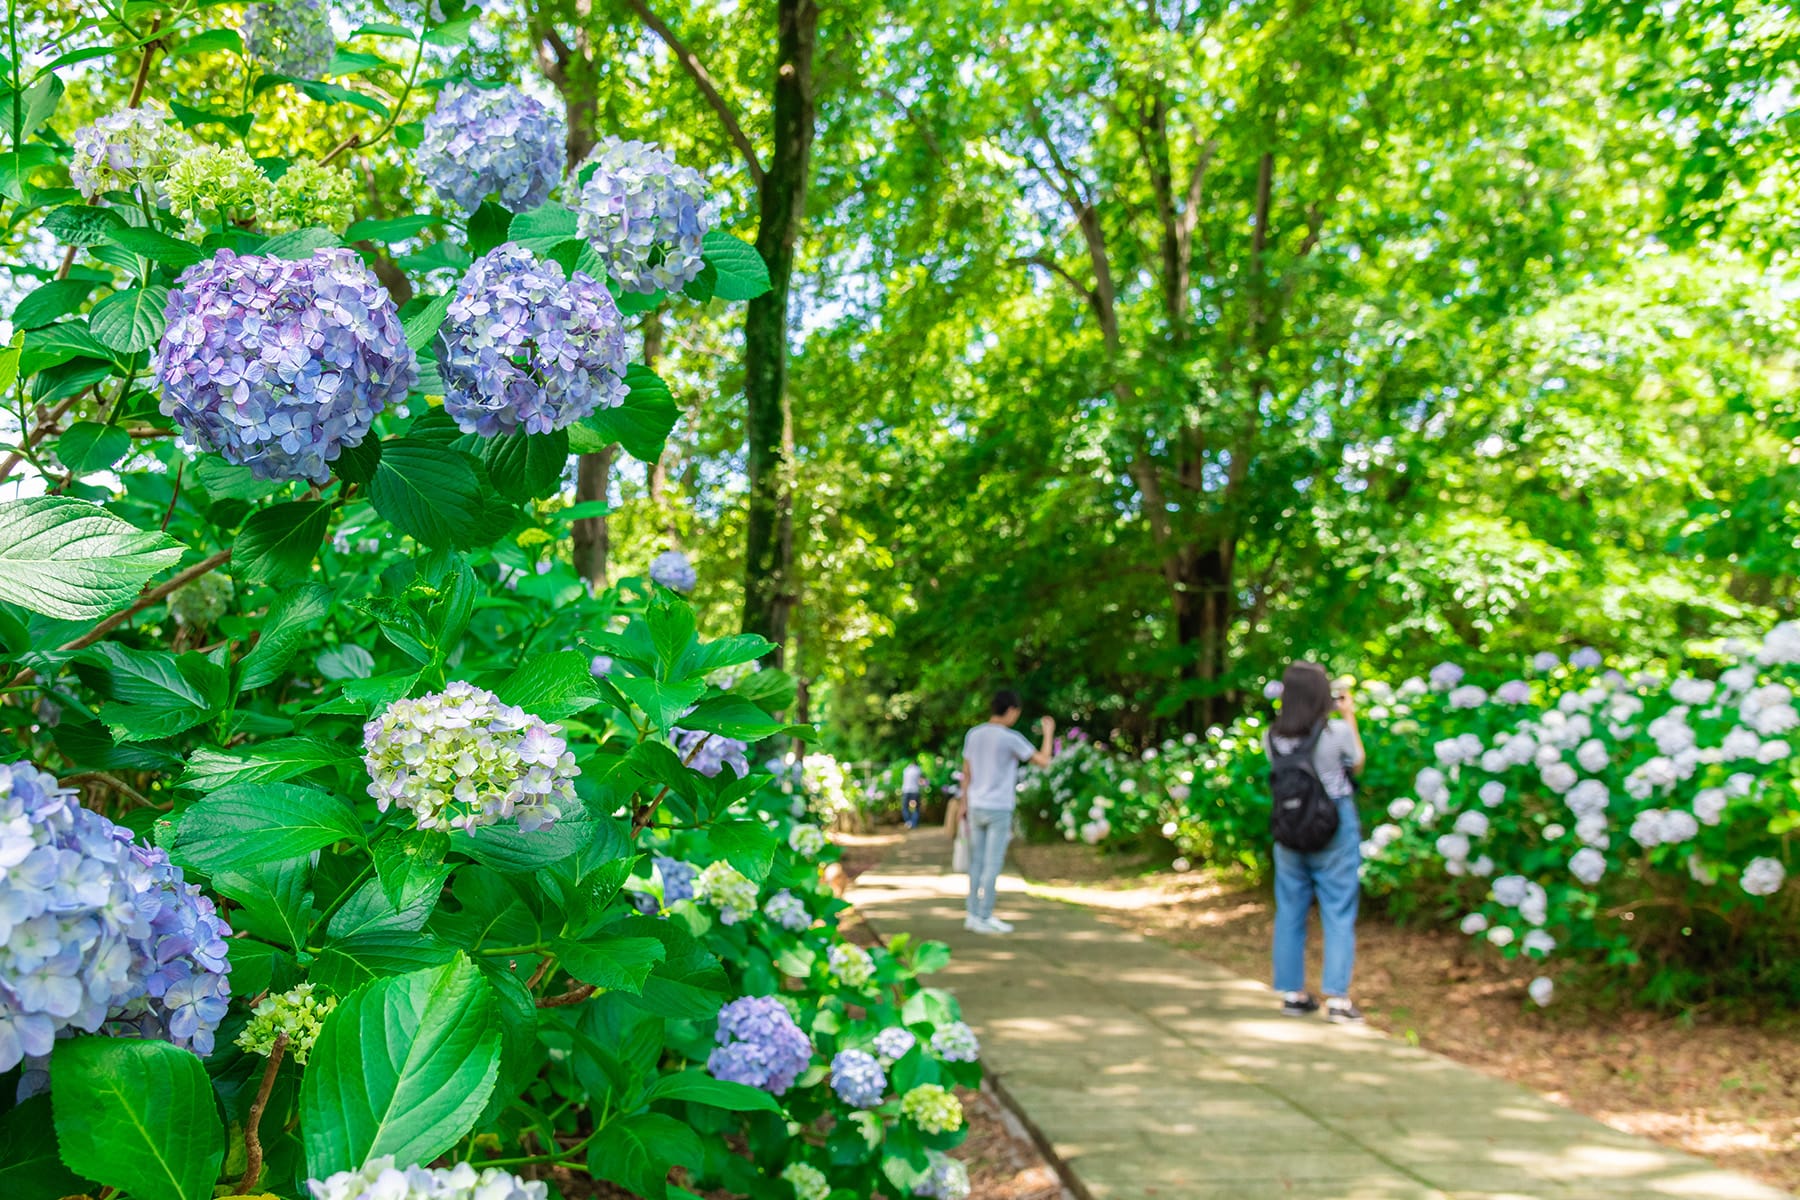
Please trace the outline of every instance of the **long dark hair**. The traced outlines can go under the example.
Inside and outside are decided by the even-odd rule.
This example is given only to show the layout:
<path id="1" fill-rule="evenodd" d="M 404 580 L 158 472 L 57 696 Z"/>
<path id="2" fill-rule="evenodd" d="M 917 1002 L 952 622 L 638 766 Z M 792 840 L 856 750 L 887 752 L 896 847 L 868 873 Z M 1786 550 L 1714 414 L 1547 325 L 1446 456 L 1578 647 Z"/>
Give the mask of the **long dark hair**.
<path id="1" fill-rule="evenodd" d="M 1333 705 L 1330 679 L 1323 667 L 1315 663 L 1302 661 L 1290 664 L 1283 675 L 1279 712 L 1272 729 L 1273 735 L 1288 738 L 1302 738 L 1308 736 L 1317 725 L 1329 715 Z"/>

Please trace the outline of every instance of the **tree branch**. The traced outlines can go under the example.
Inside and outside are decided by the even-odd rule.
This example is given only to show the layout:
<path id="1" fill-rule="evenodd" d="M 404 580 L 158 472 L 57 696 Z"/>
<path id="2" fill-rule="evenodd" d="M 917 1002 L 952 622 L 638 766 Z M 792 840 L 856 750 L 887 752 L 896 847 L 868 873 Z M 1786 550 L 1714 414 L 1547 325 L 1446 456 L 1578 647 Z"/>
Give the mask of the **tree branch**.
<path id="1" fill-rule="evenodd" d="M 669 26 L 650 10 L 646 0 L 626 0 L 627 5 L 668 47 L 695 83 L 705 100 L 719 118 L 729 138 L 742 156 L 753 183 L 760 188 L 765 173 L 753 146 L 737 118 L 698 56 L 684 44 Z"/>

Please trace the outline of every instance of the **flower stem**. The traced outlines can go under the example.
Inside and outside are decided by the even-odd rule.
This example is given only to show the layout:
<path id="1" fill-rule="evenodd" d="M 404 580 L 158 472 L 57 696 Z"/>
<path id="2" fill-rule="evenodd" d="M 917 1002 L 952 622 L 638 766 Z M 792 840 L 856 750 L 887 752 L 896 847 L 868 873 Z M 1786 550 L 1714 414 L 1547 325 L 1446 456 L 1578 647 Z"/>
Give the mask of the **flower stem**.
<path id="1" fill-rule="evenodd" d="M 273 1043 L 259 1089 L 247 1116 L 245 1137 L 246 1141 L 246 1170 L 235 1190 L 236 1195 L 248 1194 L 260 1176 L 263 1160 L 263 1149 L 260 1141 L 259 1128 L 288 1043 L 288 1035 L 284 1032 L 277 1035 Z"/>

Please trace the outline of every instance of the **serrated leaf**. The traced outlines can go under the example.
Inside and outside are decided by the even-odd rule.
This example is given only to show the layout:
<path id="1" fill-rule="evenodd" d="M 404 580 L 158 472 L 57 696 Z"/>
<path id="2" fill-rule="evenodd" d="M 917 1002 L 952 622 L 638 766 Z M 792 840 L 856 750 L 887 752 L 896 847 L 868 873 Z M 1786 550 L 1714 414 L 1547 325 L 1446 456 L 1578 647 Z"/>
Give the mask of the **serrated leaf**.
<path id="1" fill-rule="evenodd" d="M 168 289 L 159 283 L 117 292 L 100 301 L 89 314 L 89 332 L 99 343 L 121 353 L 134 353 L 152 348 L 160 339 L 165 327 L 165 315 L 169 294 Z"/>
<path id="2" fill-rule="evenodd" d="M 126 222 L 118 213 L 109 208 L 86 205 L 67 205 L 50 211 L 42 221 L 42 228 L 64 244 L 76 246 L 94 246 L 109 241 L 113 232 L 126 226 Z"/>
<path id="3" fill-rule="evenodd" d="M 467 548 L 480 543 L 479 535 L 491 528 L 487 511 L 488 503 L 472 458 L 461 452 L 408 437 L 384 441 L 382 457 L 370 486 L 370 500 L 377 512 L 405 533 L 430 547 Z"/>
<path id="4" fill-rule="evenodd" d="M 449 963 L 456 957 L 457 947 L 429 935 L 404 930 L 365 934 L 329 942 L 322 948 L 309 973 L 310 980 L 338 995 L 345 995 L 375 979 L 388 978 Z"/>
<path id="5" fill-rule="evenodd" d="M 716 271 L 714 294 L 721 299 L 738 301 L 751 299 L 770 290 L 771 284 L 767 265 L 757 249 L 733 235 L 714 230 L 704 234 L 702 245 L 702 259 Z"/>
<path id="6" fill-rule="evenodd" d="M 217 1115 L 211 1084 L 198 1057 L 188 1050 L 160 1040 L 80 1037 L 58 1041 L 51 1059 L 51 1089 L 58 1143 L 65 1163 L 83 1177 L 147 1200 L 209 1200 L 223 1161 L 226 1139 Z"/>
<path id="7" fill-rule="evenodd" d="M 296 501 L 272 505 L 253 514 L 243 527 L 233 551 L 232 574 L 239 579 L 251 583 L 279 583 L 303 578 L 309 575 L 329 524 L 331 505 L 324 501 Z"/>
<path id="8" fill-rule="evenodd" d="M 560 720 L 591 705 L 600 694 L 591 675 L 591 657 L 576 651 L 558 651 L 532 657 L 519 665 L 505 681 L 494 689 L 501 699 L 547 720 Z"/>
<path id="9" fill-rule="evenodd" d="M 288 737 L 259 742 L 247 747 L 228 750 L 198 747 L 187 755 L 177 786 L 210 793 L 235 784 L 282 782 L 296 778 L 317 770 L 347 764 L 360 764 L 360 753 L 354 745 L 328 742 L 308 737 Z"/>
<path id="10" fill-rule="evenodd" d="M 110 231 L 107 240 L 111 243 L 149 260 L 178 268 L 185 268 L 209 256 L 200 246 L 149 228 L 128 226 Z"/>
<path id="11" fill-rule="evenodd" d="M 312 1051 L 301 1089 L 300 1110 L 308 1173 L 319 1178 L 358 1167 L 373 1158 L 391 1155 L 401 1163 L 429 1162 L 450 1149 L 473 1126 L 494 1087 L 500 1062 L 499 1008 L 494 991 L 468 959 L 460 956 L 442 967 L 374 981 L 342 1000 L 326 1019 Z"/>
<path id="12" fill-rule="evenodd" d="M 135 599 L 149 578 L 180 560 L 184 548 L 163 533 L 141 530 L 97 505 L 71 498 L 46 496 L 0 503 L 0 599 L 48 616 L 66 620 L 94 620 L 111 614 Z"/>
<path id="13" fill-rule="evenodd" d="M 389 244 L 416 236 L 426 229 L 444 224 L 444 218 L 429 214 L 414 214 L 392 218 L 367 218 L 354 222 L 345 233 L 346 241 L 353 242 L 365 240 L 381 244 Z"/>
<path id="14" fill-rule="evenodd" d="M 665 958 L 666 952 L 662 942 L 652 937 L 620 935 L 603 932 L 583 940 L 559 939 L 552 943 L 552 950 L 565 970 L 581 982 L 607 990 L 640 994 L 654 966 Z"/>
<path id="15" fill-rule="evenodd" d="M 241 54 L 245 51 L 239 31 L 228 28 L 213 28 L 201 32 L 183 41 L 168 52 L 171 58 L 220 51 Z"/>
<path id="16" fill-rule="evenodd" d="M 258 254 L 292 260 L 308 259 L 315 250 L 340 247 L 343 243 L 341 239 L 330 230 L 318 227 L 307 227 L 270 238 L 258 250 Z"/>
<path id="17" fill-rule="evenodd" d="M 315 584 L 306 584 L 283 592 L 270 605 L 255 646 L 244 657 L 241 663 L 240 690 L 252 690 L 279 678 L 288 664 L 310 636 L 310 628 L 330 612 L 333 594 L 328 588 Z"/>
<path id="18" fill-rule="evenodd" d="M 211 872 L 285 860 L 312 852 L 340 841 L 363 842 L 363 826 L 349 806 L 330 793 L 291 784 L 239 784 L 216 791 L 182 812 L 173 858 Z"/>
<path id="19" fill-rule="evenodd" d="M 531 434 L 516 432 L 486 440 L 482 448 L 482 458 L 495 489 L 504 497 L 516 503 L 524 503 L 551 495 L 558 489 L 569 453 L 569 442 L 567 432 L 559 430 L 546 434 Z"/>
<path id="20" fill-rule="evenodd" d="M 12 322 L 16 330 L 30 330 L 39 328 L 77 311 L 98 284 L 98 280 L 83 278 L 70 278 L 46 282 L 28 293 L 13 310 Z"/>
<path id="21" fill-rule="evenodd" d="M 589 1149 L 589 1167 L 595 1176 L 618 1184 L 633 1193 L 647 1197 L 666 1196 L 666 1178 L 672 1166 L 699 1167 L 706 1154 L 698 1135 L 690 1127 L 663 1113 L 642 1113 L 609 1122 L 600 1132 Z"/>
<path id="22" fill-rule="evenodd" d="M 561 204 L 552 202 L 530 211 L 514 215 L 508 230 L 508 239 L 538 254 L 547 254 L 561 244 L 578 236 L 576 214 Z"/>
<path id="23" fill-rule="evenodd" d="M 774 1097 L 761 1089 L 740 1083 L 717 1079 L 701 1070 L 688 1070 L 660 1076 L 654 1081 L 646 1094 L 648 1100 L 675 1100 L 700 1103 L 735 1112 L 781 1112 L 781 1107 Z"/>
<path id="24" fill-rule="evenodd" d="M 29 1200 L 79 1195 L 83 1190 L 82 1182 L 60 1160 L 53 1123 L 51 1097 L 41 1093 L 24 1101 L 0 1116 L 0 1195 Z"/>
<path id="25" fill-rule="evenodd" d="M 130 452 L 132 438 L 120 427 L 86 421 L 73 423 L 56 442 L 56 457 L 71 471 L 78 475 L 108 469 Z"/>
<path id="26" fill-rule="evenodd" d="M 448 309 L 454 299 L 455 292 L 451 291 L 431 299 L 429 303 L 403 320 L 403 326 L 408 344 L 415 352 L 423 351 L 431 342 L 447 315 Z"/>
<path id="27" fill-rule="evenodd" d="M 664 445 L 680 414 L 668 386 L 647 367 L 633 363 L 627 369 L 625 380 L 629 390 L 621 405 L 601 410 L 569 427 L 570 449 L 577 453 L 596 452 L 615 442 L 640 461 L 653 463 L 660 459 Z"/>

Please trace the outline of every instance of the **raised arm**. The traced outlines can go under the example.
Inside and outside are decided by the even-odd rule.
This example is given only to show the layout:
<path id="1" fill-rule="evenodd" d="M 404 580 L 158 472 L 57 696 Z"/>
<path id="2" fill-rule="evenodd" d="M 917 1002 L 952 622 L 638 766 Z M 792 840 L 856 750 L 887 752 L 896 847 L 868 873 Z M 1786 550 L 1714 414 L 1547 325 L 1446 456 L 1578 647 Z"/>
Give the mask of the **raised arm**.
<path id="1" fill-rule="evenodd" d="M 1346 724 L 1354 747 L 1354 755 L 1349 767 L 1351 774 L 1360 775 L 1366 763 L 1366 754 L 1357 722 L 1355 701 L 1347 690 L 1338 698 L 1337 711 Z"/>
<path id="2" fill-rule="evenodd" d="M 1053 718 L 1045 716 L 1040 720 L 1041 742 L 1039 749 L 1028 759 L 1033 765 L 1041 767 L 1049 765 L 1053 758 L 1053 744 L 1055 725 Z"/>

